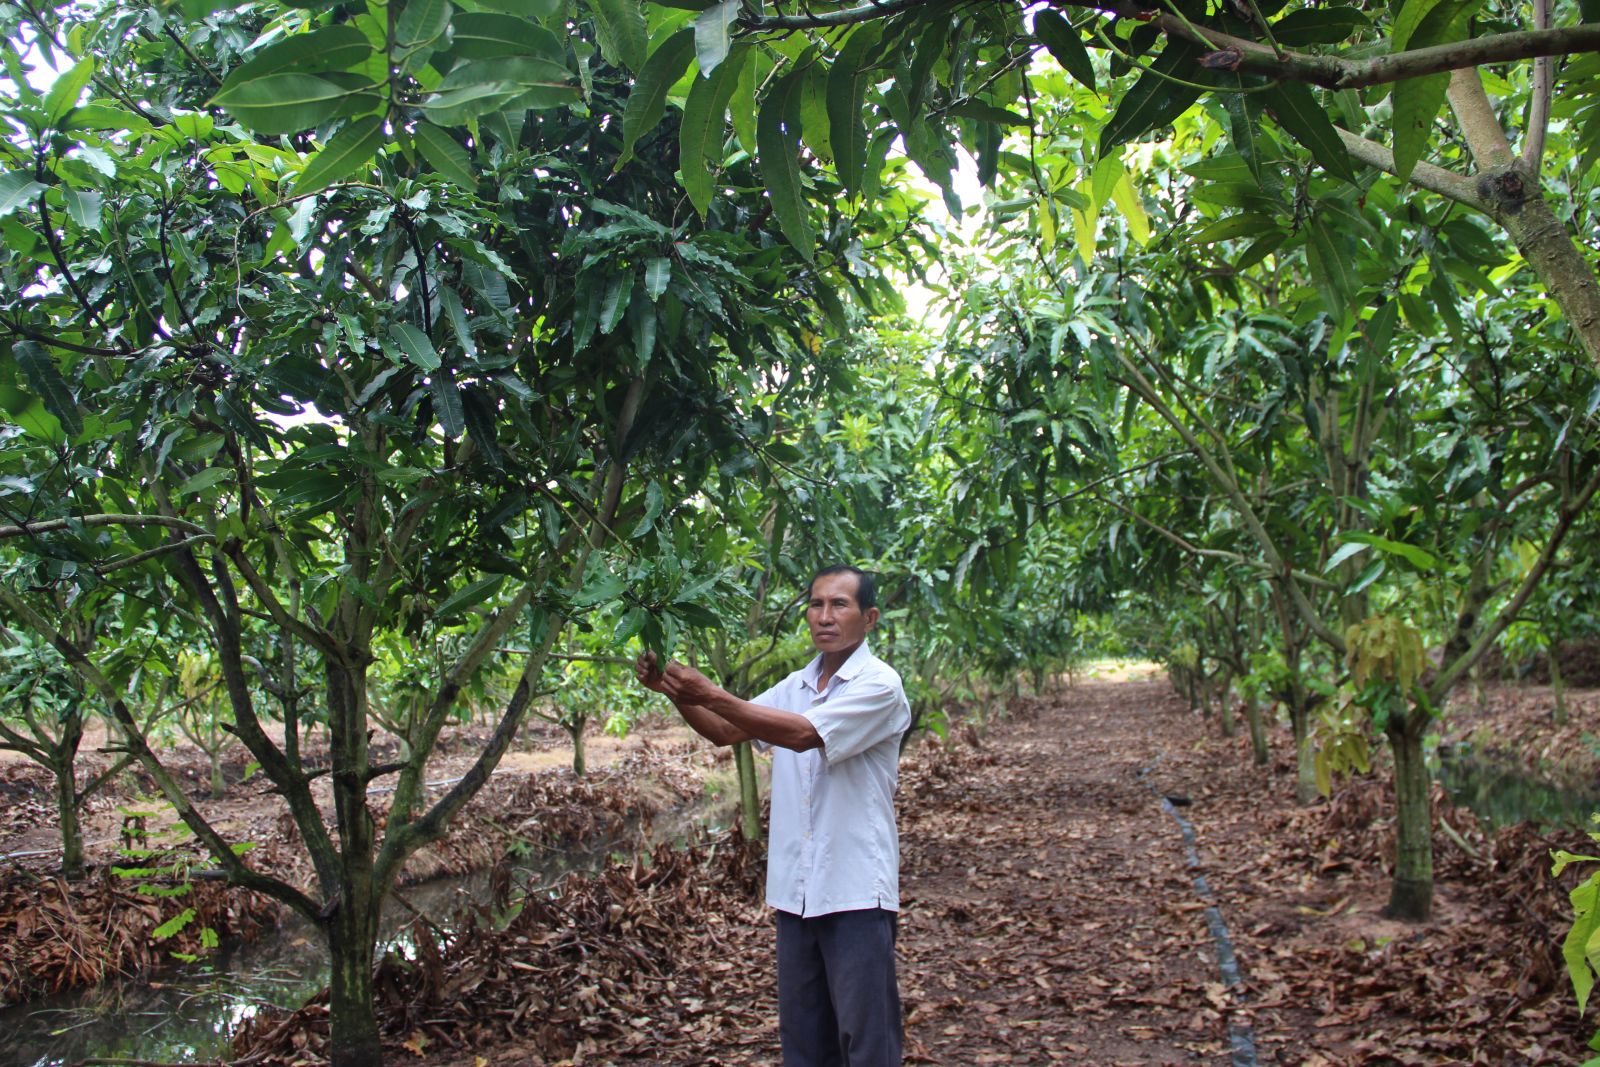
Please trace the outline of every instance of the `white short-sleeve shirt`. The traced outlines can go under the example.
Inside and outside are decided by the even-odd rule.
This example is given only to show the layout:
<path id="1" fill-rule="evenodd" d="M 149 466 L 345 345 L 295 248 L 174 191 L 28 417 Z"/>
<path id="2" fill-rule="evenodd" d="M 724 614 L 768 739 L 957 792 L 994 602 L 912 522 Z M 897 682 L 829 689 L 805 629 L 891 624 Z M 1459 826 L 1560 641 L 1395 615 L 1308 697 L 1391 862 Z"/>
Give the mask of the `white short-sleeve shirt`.
<path id="1" fill-rule="evenodd" d="M 806 716 L 822 739 L 823 747 L 803 752 L 760 744 L 773 753 L 767 895 L 768 905 L 803 917 L 873 908 L 898 911 L 899 850 L 894 808 L 900 736 L 910 727 L 910 711 L 898 673 L 872 654 L 863 641 L 821 692 L 817 688 L 822 656 L 753 699 L 753 703 Z"/>

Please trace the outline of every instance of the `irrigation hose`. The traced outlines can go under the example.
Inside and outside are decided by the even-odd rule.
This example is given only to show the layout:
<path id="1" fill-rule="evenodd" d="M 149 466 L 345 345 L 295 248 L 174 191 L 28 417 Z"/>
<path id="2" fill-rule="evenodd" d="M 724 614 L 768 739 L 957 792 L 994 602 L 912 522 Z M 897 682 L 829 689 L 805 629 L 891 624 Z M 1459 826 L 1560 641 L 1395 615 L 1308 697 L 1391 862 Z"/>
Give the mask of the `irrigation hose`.
<path id="1" fill-rule="evenodd" d="M 1170 799 L 1146 779 L 1148 775 L 1165 756 L 1158 756 L 1156 762 L 1138 772 L 1137 779 L 1159 799 L 1161 808 L 1178 823 L 1185 846 L 1186 865 L 1191 872 L 1197 896 L 1205 905 L 1203 915 L 1216 949 L 1218 968 L 1225 988 L 1234 991 L 1237 1000 L 1242 1004 L 1244 983 L 1231 937 L 1207 878 L 1202 871 L 1197 848 L 1197 839 L 1192 824 L 1181 815 Z M 1253 1028 L 1247 1015 L 1238 1011 L 1228 1012 L 1228 1030 L 1232 1067 L 1257 1067 L 1257 1054 Z"/>

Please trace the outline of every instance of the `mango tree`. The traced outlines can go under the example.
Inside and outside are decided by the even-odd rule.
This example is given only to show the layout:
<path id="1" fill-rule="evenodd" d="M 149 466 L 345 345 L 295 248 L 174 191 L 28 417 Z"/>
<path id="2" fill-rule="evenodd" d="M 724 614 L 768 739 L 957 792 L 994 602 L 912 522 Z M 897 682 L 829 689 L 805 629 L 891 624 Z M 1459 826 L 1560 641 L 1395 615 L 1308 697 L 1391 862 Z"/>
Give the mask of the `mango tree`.
<path id="1" fill-rule="evenodd" d="M 332 954 L 333 1061 L 369 1065 L 382 1057 L 370 993 L 378 907 L 409 855 L 438 837 L 491 774 L 525 716 L 546 657 L 568 621 L 622 593 L 594 555 L 650 508 L 648 487 L 629 472 L 678 471 L 652 484 L 678 493 L 728 449 L 765 446 L 770 429 L 740 407 L 758 379 L 783 380 L 797 397 L 818 386 L 810 343 L 828 319 L 807 311 L 832 284 L 785 246 L 762 247 L 759 203 L 727 197 L 701 221 L 671 193 L 671 141 L 629 139 L 620 124 L 642 19 L 595 33 L 610 5 L 578 15 L 533 3 L 519 16 L 416 0 L 373 12 L 343 8 L 5 9 L 6 113 L 16 134 L 3 143 L 3 325 L 14 357 L 0 368 L 10 434 L 29 442 L 4 544 L 12 559 L 82 561 L 76 571 L 0 588 L 6 624 L 49 643 L 116 719 L 124 740 L 231 882 L 279 899 L 317 925 Z M 181 617 L 215 653 L 238 737 L 286 802 L 316 872 L 313 886 L 295 885 L 242 859 L 162 764 L 108 662 L 107 646 L 57 609 L 104 589 L 111 569 L 148 587 L 124 606 L 129 619 Z M 368 745 L 375 645 L 398 639 L 460 649 L 431 680 L 426 709 L 402 760 L 377 762 Z M 428 756 L 473 679 L 512 640 L 526 649 L 491 736 L 464 777 L 439 796 L 426 790 Z M 333 766 L 319 772 L 305 758 L 303 728 L 325 720 Z M 36 55 L 63 72 L 47 93 L 30 87 Z M 367 803 L 368 786 L 393 776 L 391 803 L 380 817 Z M 648 571 L 660 545 L 637 537 L 627 550 Z M 333 797 L 330 825 L 311 788 L 326 773 Z M 650 619 L 682 622 L 671 600 L 650 603 Z M 284 717 L 281 745 L 265 729 L 267 710 Z M 637 162 L 616 176 L 608 168 L 631 149 Z"/>

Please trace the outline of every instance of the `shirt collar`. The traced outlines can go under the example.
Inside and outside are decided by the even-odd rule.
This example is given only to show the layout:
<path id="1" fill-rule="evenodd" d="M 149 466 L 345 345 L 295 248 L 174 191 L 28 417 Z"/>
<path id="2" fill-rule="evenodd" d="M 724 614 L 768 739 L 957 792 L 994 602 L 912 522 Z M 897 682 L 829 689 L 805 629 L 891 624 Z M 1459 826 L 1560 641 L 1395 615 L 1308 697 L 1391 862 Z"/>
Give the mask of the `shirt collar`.
<path id="1" fill-rule="evenodd" d="M 868 641 L 864 639 L 835 674 L 834 678 L 848 680 L 857 675 L 865 666 L 871 655 Z M 820 691 L 817 684 L 821 670 L 822 656 L 819 652 L 804 670 L 803 682 L 814 691 Z"/>

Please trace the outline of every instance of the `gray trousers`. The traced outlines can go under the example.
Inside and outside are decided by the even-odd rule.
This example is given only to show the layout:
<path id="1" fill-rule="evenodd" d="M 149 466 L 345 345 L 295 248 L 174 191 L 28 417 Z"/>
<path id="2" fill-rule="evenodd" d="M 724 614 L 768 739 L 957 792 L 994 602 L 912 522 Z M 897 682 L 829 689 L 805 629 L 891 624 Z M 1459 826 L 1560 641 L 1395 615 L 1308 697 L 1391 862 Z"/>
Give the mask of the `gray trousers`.
<path id="1" fill-rule="evenodd" d="M 902 1018 L 895 970 L 896 912 L 871 908 L 804 918 L 781 910 L 777 912 L 777 942 L 779 1013 L 784 1067 L 900 1067 L 902 1060 Z"/>

